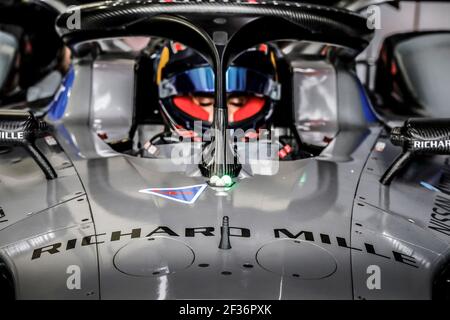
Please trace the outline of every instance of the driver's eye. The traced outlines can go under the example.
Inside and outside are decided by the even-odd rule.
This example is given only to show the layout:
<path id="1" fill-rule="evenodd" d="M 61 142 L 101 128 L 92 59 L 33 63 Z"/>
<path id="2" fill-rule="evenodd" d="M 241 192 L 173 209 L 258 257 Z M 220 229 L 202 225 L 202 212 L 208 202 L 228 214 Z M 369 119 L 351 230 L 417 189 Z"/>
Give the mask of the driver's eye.
<path id="1" fill-rule="evenodd" d="M 228 104 L 230 104 L 236 107 L 242 107 L 246 102 L 246 97 L 240 96 L 236 96 L 234 97 L 230 97 L 228 100 Z"/>
<path id="2" fill-rule="evenodd" d="M 196 104 L 202 107 L 209 107 L 213 105 L 214 103 L 214 99 L 213 97 L 195 96 L 194 95 L 193 99 Z"/>

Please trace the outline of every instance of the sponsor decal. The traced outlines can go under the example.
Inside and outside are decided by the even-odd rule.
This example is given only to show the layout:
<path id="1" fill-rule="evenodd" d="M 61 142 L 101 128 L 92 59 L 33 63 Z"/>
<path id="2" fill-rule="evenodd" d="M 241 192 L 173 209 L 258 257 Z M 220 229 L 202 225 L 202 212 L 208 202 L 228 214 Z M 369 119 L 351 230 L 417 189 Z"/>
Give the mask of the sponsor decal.
<path id="1" fill-rule="evenodd" d="M 44 138 L 46 142 L 49 146 L 55 146 L 57 145 L 57 141 L 51 136 L 45 136 Z"/>
<path id="2" fill-rule="evenodd" d="M 428 228 L 434 231 L 445 235 L 450 237 L 450 199 L 442 195 L 437 195 L 435 199 L 434 204 L 430 218 Z"/>
<path id="3" fill-rule="evenodd" d="M 440 192 L 436 195 L 433 206 L 431 210 L 429 223 L 428 224 L 428 228 L 438 233 L 450 236 L 450 172 L 449 159 L 446 159 L 445 165 L 443 168 L 443 172 L 441 176 L 437 185 L 438 186 L 432 186 Z"/>
<path id="4" fill-rule="evenodd" d="M 450 140 L 428 140 L 430 141 L 413 140 L 413 148 L 418 150 L 432 148 L 450 148 Z"/>
<path id="5" fill-rule="evenodd" d="M 377 142 L 375 146 L 375 150 L 378 152 L 383 152 L 386 146 L 386 143 L 382 142 Z"/>
<path id="6" fill-rule="evenodd" d="M 139 192 L 153 195 L 175 201 L 187 204 L 193 204 L 204 190 L 207 186 L 207 184 L 202 184 L 196 185 L 181 187 L 173 188 L 152 188 L 139 190 Z"/>
<path id="7" fill-rule="evenodd" d="M 6 219 L 2 219 L 6 216 L 2 207 L 0 207 L 0 223 L 3 223 L 9 221 Z"/>
<path id="8" fill-rule="evenodd" d="M 23 140 L 24 138 L 24 132 L 14 132 L 4 131 L 0 131 L 0 139 L 5 140 Z"/>
<path id="9" fill-rule="evenodd" d="M 173 237 L 180 237 L 180 231 L 167 226 L 158 226 L 150 231 L 145 231 L 141 228 L 136 228 L 126 231 L 114 231 L 110 234 L 104 233 L 94 234 L 86 236 L 81 239 L 71 239 L 64 243 L 58 242 L 35 249 L 32 254 L 31 260 L 34 260 L 71 250 L 79 246 L 83 247 L 93 245 L 102 245 L 103 243 L 119 241 L 126 239 L 150 238 L 156 235 L 161 235 Z M 294 232 L 286 228 L 277 228 L 272 230 L 272 234 L 275 239 L 289 238 L 313 242 L 327 246 L 333 246 L 347 250 L 357 251 L 388 260 L 392 260 L 403 265 L 415 268 L 419 268 L 414 257 L 393 250 L 389 252 L 378 252 L 375 245 L 368 243 L 364 243 L 363 247 L 359 248 L 348 245 L 348 241 L 345 237 L 333 236 L 323 233 L 316 233 L 312 231 L 302 230 L 298 232 Z M 251 231 L 249 228 L 228 226 L 224 221 L 220 229 L 216 234 L 216 228 L 212 226 L 190 227 L 183 230 L 185 238 L 203 237 L 206 241 L 208 237 L 220 237 L 220 241 L 219 248 L 228 249 L 233 249 L 229 244 L 231 237 L 247 238 L 251 238 Z M 223 235 L 225 230 L 228 235 Z M 228 243 L 224 245 L 224 241 Z"/>

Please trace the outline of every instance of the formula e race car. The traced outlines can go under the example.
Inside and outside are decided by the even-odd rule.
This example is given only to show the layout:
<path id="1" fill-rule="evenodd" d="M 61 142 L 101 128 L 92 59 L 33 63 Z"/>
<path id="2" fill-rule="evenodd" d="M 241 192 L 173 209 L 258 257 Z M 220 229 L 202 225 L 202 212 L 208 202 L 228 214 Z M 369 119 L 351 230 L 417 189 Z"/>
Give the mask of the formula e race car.
<path id="1" fill-rule="evenodd" d="M 374 34 L 365 17 L 351 8 L 292 1 L 109 1 L 72 7 L 56 19 L 57 32 L 73 53 L 73 81 L 43 117 L 27 110 L 0 110 L 0 298 L 24 299 L 450 299 L 450 123 L 439 112 L 448 90 L 429 92 L 429 78 L 437 75 L 449 83 L 448 60 L 442 49 L 450 47 L 448 33 L 414 34 L 389 43 L 391 54 L 381 57 L 375 93 L 369 95 L 356 75 L 356 58 L 369 44 Z M 426 59 L 421 49 L 433 52 L 433 59 L 419 66 L 413 59 Z M 395 106 L 388 83 L 396 89 Z M 404 117 L 393 117 L 388 109 Z M 417 75 L 428 70 L 425 79 Z"/>
<path id="2" fill-rule="evenodd" d="M 25 1 L 10 0 L 0 2 L 0 108 L 9 109 L 28 109 L 39 115 L 44 114 L 55 103 L 62 88 L 72 79 L 73 73 L 70 69 L 70 52 L 58 35 L 54 26 L 55 19 L 65 8 L 64 4 L 55 0 L 47 2 L 35 0 Z"/>

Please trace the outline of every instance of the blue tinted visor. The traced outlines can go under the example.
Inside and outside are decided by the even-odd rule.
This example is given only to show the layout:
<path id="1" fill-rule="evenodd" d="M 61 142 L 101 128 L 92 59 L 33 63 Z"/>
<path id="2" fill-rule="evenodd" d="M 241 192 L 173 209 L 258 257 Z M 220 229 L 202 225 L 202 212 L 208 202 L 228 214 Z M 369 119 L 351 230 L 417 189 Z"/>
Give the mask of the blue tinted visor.
<path id="1" fill-rule="evenodd" d="M 160 98 L 165 98 L 178 95 L 184 95 L 194 93 L 201 93 L 214 94 L 214 73 L 211 67 L 200 67 L 183 72 L 173 76 L 171 78 L 162 80 L 159 86 L 159 94 Z M 226 75 L 226 87 L 227 93 L 251 93 L 268 97 L 274 100 L 279 100 L 281 85 L 267 76 L 258 72 L 241 67 L 232 66 L 228 68 Z"/>

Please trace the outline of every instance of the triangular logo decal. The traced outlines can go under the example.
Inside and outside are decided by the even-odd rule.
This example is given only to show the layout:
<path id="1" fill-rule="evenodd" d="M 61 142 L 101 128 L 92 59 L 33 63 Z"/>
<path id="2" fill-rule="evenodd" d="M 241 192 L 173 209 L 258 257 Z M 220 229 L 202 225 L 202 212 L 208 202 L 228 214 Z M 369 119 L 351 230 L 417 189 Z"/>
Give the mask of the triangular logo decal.
<path id="1" fill-rule="evenodd" d="M 183 203 L 190 204 L 194 203 L 207 186 L 207 184 L 202 184 L 196 185 L 181 187 L 171 188 L 153 188 L 138 190 L 142 193 L 150 194 L 165 198 L 171 200 Z"/>

